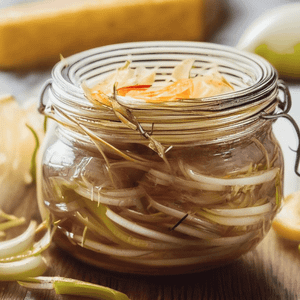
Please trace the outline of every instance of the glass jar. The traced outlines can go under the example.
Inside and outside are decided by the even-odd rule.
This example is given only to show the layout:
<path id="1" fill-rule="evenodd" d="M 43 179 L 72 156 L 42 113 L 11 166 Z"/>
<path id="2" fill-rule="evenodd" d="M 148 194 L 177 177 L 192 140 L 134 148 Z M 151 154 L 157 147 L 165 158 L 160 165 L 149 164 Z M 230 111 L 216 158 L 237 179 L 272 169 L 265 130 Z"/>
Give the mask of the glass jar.
<path id="1" fill-rule="evenodd" d="M 38 174 L 38 199 L 41 212 L 44 218 L 50 215 L 56 229 L 54 239 L 58 245 L 80 259 L 96 266 L 114 271 L 144 274 L 174 274 L 195 272 L 226 264 L 252 249 L 261 241 L 270 228 L 273 219 L 281 204 L 283 185 L 283 156 L 279 145 L 272 132 L 272 124 L 282 110 L 286 113 L 290 107 L 290 98 L 284 83 L 278 80 L 277 73 L 271 65 L 260 57 L 228 47 L 206 43 L 190 42 L 143 42 L 106 46 L 77 54 L 61 61 L 53 68 L 51 80 L 45 83 L 41 96 L 40 111 L 52 120 L 42 148 Z M 148 104 L 117 95 L 115 100 L 126 113 L 134 117 L 136 128 L 130 128 L 118 118 L 117 113 L 110 107 L 92 104 L 85 96 L 82 85 L 93 86 L 130 59 L 132 67 L 156 68 L 156 85 L 168 79 L 174 66 L 187 57 L 195 60 L 190 76 L 195 76 L 211 66 L 217 66 L 218 70 L 235 89 L 233 92 L 203 99 L 185 99 L 157 104 Z"/>

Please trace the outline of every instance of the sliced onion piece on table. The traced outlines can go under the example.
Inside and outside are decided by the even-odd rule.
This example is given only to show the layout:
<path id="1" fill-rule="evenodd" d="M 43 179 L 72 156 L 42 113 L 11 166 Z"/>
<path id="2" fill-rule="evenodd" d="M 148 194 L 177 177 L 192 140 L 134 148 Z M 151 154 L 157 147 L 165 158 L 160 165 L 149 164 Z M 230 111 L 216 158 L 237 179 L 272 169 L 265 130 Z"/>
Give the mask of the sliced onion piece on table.
<path id="1" fill-rule="evenodd" d="M 50 229 L 48 229 L 44 236 L 38 241 L 33 244 L 32 248 L 17 255 L 11 256 L 1 259 L 0 258 L 0 262 L 10 262 L 19 261 L 23 259 L 39 255 L 49 247 L 51 243 L 52 236 L 54 232 L 54 230 L 51 234 Z"/>
<path id="2" fill-rule="evenodd" d="M 184 218 L 187 220 L 199 225 L 208 230 L 215 233 L 219 232 L 218 227 L 214 224 L 213 224 L 194 215 L 188 214 L 185 212 L 180 211 L 176 209 L 166 206 L 160 203 L 149 197 L 148 198 L 151 206 L 155 208 L 159 211 L 163 212 L 168 215 L 172 216 L 178 219 L 180 219 Z"/>
<path id="3" fill-rule="evenodd" d="M 76 296 L 77 299 L 79 296 L 99 299 L 122 300 L 130 300 L 126 295 L 122 293 L 107 287 L 95 284 L 74 279 L 61 277 L 57 276 L 53 277 L 38 276 L 24 279 L 17 282 L 23 287 L 31 289 L 35 289 L 50 290 L 54 289 L 57 295 L 64 295 L 64 294 Z"/>
<path id="4" fill-rule="evenodd" d="M 245 226 L 254 225 L 264 221 L 267 220 L 264 215 L 245 216 L 243 217 L 235 217 L 221 216 L 210 213 L 206 211 L 199 211 L 196 213 L 218 224 L 229 226 Z"/>
<path id="5" fill-rule="evenodd" d="M 0 243 L 3 247 L 2 257 L 0 257 L 0 263 L 10 263 L 20 261 L 31 257 L 38 256 L 45 250 L 50 246 L 51 240 L 54 233 L 55 229 L 51 231 L 49 225 L 49 220 L 46 220 L 37 226 L 36 221 L 32 220 L 25 231 L 17 237 Z M 45 229 L 47 231 L 42 235 L 38 241 L 34 242 L 36 235 Z M 11 265 L 14 266 L 14 264 Z"/>
<path id="6" fill-rule="evenodd" d="M 12 239 L 0 242 L 0 259 L 2 258 L 14 256 L 30 248 L 32 245 L 34 241 L 35 232 L 37 225 L 36 221 L 31 221 L 29 225 L 25 231 L 23 233 L 16 237 Z"/>
<path id="7" fill-rule="evenodd" d="M 100 223 L 87 212 L 84 212 L 82 209 L 81 212 L 77 212 L 75 215 L 76 219 L 86 227 L 99 238 L 99 237 L 103 240 L 110 241 L 116 243 L 118 243 L 118 239 L 116 239 L 114 235 L 112 235 L 110 231 L 104 225 Z"/>
<path id="8" fill-rule="evenodd" d="M 46 263 L 44 258 L 40 255 L 29 257 L 21 260 L 12 262 L 0 263 L 0 280 L 9 281 L 21 280 L 27 277 L 33 277 L 42 275 L 46 270 L 48 267 Z"/>

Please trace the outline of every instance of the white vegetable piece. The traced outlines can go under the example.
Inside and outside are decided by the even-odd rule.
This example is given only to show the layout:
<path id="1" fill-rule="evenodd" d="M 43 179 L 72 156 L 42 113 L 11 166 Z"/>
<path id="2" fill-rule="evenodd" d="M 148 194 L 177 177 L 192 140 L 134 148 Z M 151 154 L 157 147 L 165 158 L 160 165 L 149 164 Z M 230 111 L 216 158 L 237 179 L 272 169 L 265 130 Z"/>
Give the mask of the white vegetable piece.
<path id="1" fill-rule="evenodd" d="M 293 47 L 298 43 L 300 43 L 300 3 L 292 3 L 290 4 L 277 7 L 262 15 L 253 22 L 247 29 L 242 36 L 237 45 L 237 48 L 247 50 L 253 52 L 257 46 L 266 43 L 270 49 L 279 53 L 293 53 Z"/>
<path id="2" fill-rule="evenodd" d="M 237 45 L 238 49 L 244 50 L 258 54 L 267 59 L 278 71 L 280 76 L 299 78 L 300 76 L 300 3 L 298 2 L 279 6 L 262 15 L 258 18 L 249 26 L 240 39 Z"/>
<path id="3" fill-rule="evenodd" d="M 33 277 L 42 275 L 46 270 L 48 266 L 47 265 L 45 259 L 40 255 L 36 256 L 34 256 L 17 261 L 5 263 L 0 263 L 0 281 L 12 281 L 24 279 L 28 277 Z"/>
<path id="4" fill-rule="evenodd" d="M 17 254 L 21 253 L 29 248 L 33 243 L 35 234 L 35 230 L 37 226 L 37 224 L 35 221 L 31 221 L 26 231 L 25 231 L 20 235 L 12 239 L 0 242 L 0 258 L 3 258 L 13 256 Z"/>
<path id="5" fill-rule="evenodd" d="M 31 183 L 33 179 L 30 173 L 31 161 L 36 144 L 35 139 L 32 133 L 26 125 L 28 125 L 36 131 L 41 139 L 43 135 L 43 116 L 39 115 L 35 104 L 25 108 L 20 107 L 12 95 L 5 95 L 0 97 L 0 126 L 1 130 L 0 147 L 0 186 L 1 190 L 0 207 L 5 211 L 9 211 L 14 202 L 7 200 L 14 199 L 19 195 L 23 193 L 27 184 Z"/>

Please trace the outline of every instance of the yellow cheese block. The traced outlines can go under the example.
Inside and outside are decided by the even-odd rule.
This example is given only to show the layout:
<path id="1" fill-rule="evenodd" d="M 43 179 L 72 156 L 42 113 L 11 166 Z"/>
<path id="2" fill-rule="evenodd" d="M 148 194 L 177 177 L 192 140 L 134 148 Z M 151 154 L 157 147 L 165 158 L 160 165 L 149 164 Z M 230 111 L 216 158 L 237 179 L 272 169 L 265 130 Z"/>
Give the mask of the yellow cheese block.
<path id="1" fill-rule="evenodd" d="M 216 5 L 212 5 L 213 0 L 44 0 L 5 8 L 0 10 L 0 69 L 32 68 L 48 66 L 58 61 L 60 53 L 65 57 L 80 51 L 99 46 L 115 43 L 149 40 L 204 40 L 213 22 L 212 16 L 216 16 Z"/>

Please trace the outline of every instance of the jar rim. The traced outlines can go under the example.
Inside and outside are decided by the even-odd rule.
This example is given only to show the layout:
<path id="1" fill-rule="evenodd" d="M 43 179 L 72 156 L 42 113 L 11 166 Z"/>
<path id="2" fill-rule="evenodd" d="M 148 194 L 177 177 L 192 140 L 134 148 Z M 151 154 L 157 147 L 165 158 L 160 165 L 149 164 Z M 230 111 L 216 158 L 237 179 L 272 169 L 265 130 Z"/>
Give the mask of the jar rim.
<path id="1" fill-rule="evenodd" d="M 279 102 L 277 81 L 279 76 L 271 64 L 261 57 L 255 54 L 245 52 L 232 47 L 204 42 L 164 41 L 154 41 L 152 42 L 139 42 L 110 45 L 92 49 L 79 53 L 64 59 L 55 65 L 52 71 L 52 82 L 49 102 L 53 112 L 53 107 L 57 119 L 73 128 L 78 127 L 78 122 L 97 131 L 99 135 L 105 138 L 123 139 L 127 138 L 129 142 L 147 143 L 144 138 L 146 133 L 152 132 L 154 123 L 154 136 L 158 142 L 170 145 L 183 145 L 187 143 L 209 144 L 232 141 L 255 132 L 273 121 L 260 118 L 261 111 L 272 115 L 276 110 Z M 129 97 L 116 96 L 117 100 L 121 105 L 130 110 L 142 126 L 140 130 L 134 131 L 120 121 L 113 110 L 103 106 L 96 106 L 87 99 L 81 86 L 82 82 L 89 84 L 95 83 L 125 64 L 129 57 L 134 68 L 138 66 L 154 67 L 159 66 L 161 74 L 166 74 L 184 59 L 191 58 L 195 59 L 193 71 L 196 72 L 205 66 L 217 63 L 219 72 L 225 77 L 228 82 L 237 87 L 236 91 L 211 97 L 192 99 L 181 99 L 175 102 L 146 105 L 131 101 Z M 73 116 L 71 120 L 67 115 Z"/>
<path id="2" fill-rule="evenodd" d="M 193 58 L 200 63 L 205 64 L 213 62 L 226 63 L 220 70 L 221 73 L 228 76 L 228 72 L 240 71 L 238 75 L 236 72 L 231 76 L 241 76 L 244 71 L 244 78 L 240 78 L 244 82 L 244 87 L 233 92 L 205 98 L 195 102 L 196 99 L 184 99 L 183 103 L 190 108 L 202 110 L 220 110 L 245 104 L 254 100 L 258 97 L 262 97 L 276 87 L 278 76 L 277 72 L 272 65 L 263 58 L 255 54 L 247 52 L 228 46 L 204 42 L 168 41 L 151 41 L 147 42 L 140 42 L 124 43 L 104 46 L 84 51 L 63 59 L 55 65 L 52 71 L 52 76 L 54 83 L 59 88 L 67 92 L 69 97 L 72 96 L 72 102 L 81 106 L 91 107 L 93 106 L 85 97 L 81 85 L 83 81 L 87 82 L 91 81 L 96 82 L 100 80 L 96 78 L 105 76 L 110 72 L 123 65 L 129 57 L 133 64 L 145 65 L 150 59 L 146 57 L 152 56 L 151 59 L 156 60 L 158 65 L 162 62 L 172 64 L 177 63 L 186 58 Z M 139 103 L 131 103 L 127 97 L 117 96 L 121 103 L 132 108 Z M 183 107 L 178 107 L 178 102 L 174 103 L 167 103 L 162 107 L 166 108 L 183 110 Z M 151 104 L 146 106 L 150 109 L 156 109 L 156 106 Z M 105 73 L 99 73 L 101 67 Z M 164 55 L 161 59 L 156 57 Z M 161 103 L 158 109 L 161 109 Z M 147 108 L 143 106 L 142 109 Z"/>

